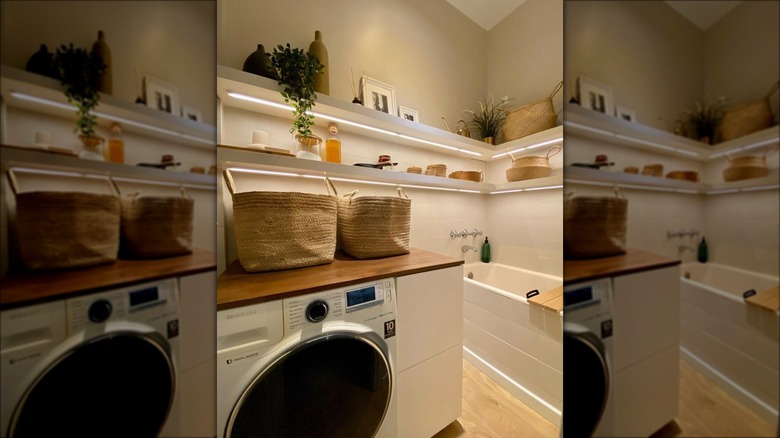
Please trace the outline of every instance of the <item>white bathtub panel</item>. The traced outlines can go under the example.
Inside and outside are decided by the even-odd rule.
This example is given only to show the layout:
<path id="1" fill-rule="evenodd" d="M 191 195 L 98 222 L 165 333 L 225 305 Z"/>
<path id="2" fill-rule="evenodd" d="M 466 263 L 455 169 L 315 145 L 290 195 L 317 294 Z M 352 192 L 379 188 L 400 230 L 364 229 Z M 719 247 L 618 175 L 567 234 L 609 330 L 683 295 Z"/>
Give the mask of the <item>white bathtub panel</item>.
<path id="1" fill-rule="evenodd" d="M 538 356 L 535 351 L 538 344 L 539 333 L 534 330 L 529 330 L 525 327 L 521 326 L 503 318 L 498 317 L 483 309 L 471 303 L 466 302 L 464 305 L 464 319 L 470 323 L 476 326 L 518 349 L 526 352 L 530 355 L 535 357 Z"/>
<path id="2" fill-rule="evenodd" d="M 540 330 L 544 330 L 543 321 L 534 325 L 529 316 L 530 306 L 525 303 L 513 300 L 491 292 L 486 292 L 484 289 L 469 283 L 464 283 L 464 296 L 466 301 L 474 304 L 485 309 L 489 312 L 506 319 L 517 321 L 521 325 L 529 327 L 535 326 Z"/>
<path id="3" fill-rule="evenodd" d="M 532 385 L 550 394 L 558 400 L 562 400 L 562 374 L 552 368 L 484 331 L 466 322 L 463 329 L 467 334 L 465 338 L 470 340 L 476 345 L 488 352 L 503 364 L 510 365 L 505 367 L 506 373 L 513 376 L 524 386 Z"/>
<path id="4" fill-rule="evenodd" d="M 761 312 L 762 322 L 762 328 L 763 334 L 767 336 L 768 339 L 772 340 L 777 344 L 780 340 L 780 316 L 776 313 L 765 311 Z"/>
<path id="5" fill-rule="evenodd" d="M 542 311 L 545 329 L 543 335 L 551 340 L 562 343 L 563 337 L 562 331 L 563 321 L 562 317 L 556 312 L 544 309 Z"/>

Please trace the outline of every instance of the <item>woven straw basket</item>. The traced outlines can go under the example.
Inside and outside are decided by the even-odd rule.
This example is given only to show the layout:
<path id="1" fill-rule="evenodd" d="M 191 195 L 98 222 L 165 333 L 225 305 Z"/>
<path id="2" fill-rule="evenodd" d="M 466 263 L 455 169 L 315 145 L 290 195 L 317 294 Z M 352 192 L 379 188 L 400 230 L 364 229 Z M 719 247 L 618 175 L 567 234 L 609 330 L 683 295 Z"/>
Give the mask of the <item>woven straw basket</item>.
<path id="1" fill-rule="evenodd" d="M 121 198 L 121 246 L 123 251 L 139 258 L 148 258 L 163 257 L 187 254 L 192 253 L 193 220 L 194 202 L 182 188 L 182 196 L 140 196 L 138 192 Z"/>
<path id="2" fill-rule="evenodd" d="M 547 98 L 521 106 L 513 110 L 508 112 L 502 129 L 503 141 L 505 142 L 520 138 L 555 127 L 557 118 L 552 99 L 556 93 L 562 89 L 563 85 L 563 80 L 557 84 L 552 92 Z"/>
<path id="3" fill-rule="evenodd" d="M 743 104 L 725 111 L 719 129 L 721 141 L 726 141 L 741 137 L 750 133 L 771 127 L 773 124 L 773 116 L 770 105 L 770 98 L 775 91 L 780 87 L 780 81 L 778 81 L 763 99 L 756 101 Z"/>
<path id="4" fill-rule="evenodd" d="M 594 197 L 588 196 L 572 197 L 573 193 L 568 193 L 564 206 L 564 250 L 566 258 L 592 258 L 626 253 L 627 213 L 627 206 L 628 202 L 616 188 L 614 197 Z"/>
<path id="5" fill-rule="evenodd" d="M 43 191 L 23 193 L 18 193 L 18 185 L 11 169 L 7 174 L 13 192 L 16 198 L 16 223 L 21 261 L 29 271 L 37 271 L 67 269 L 113 263 L 117 260 L 119 245 L 120 223 L 120 204 L 118 196 L 92 193 Z"/>
<path id="6" fill-rule="evenodd" d="M 435 176 L 442 177 L 446 177 L 446 172 L 447 166 L 443 164 L 433 164 L 426 167 L 425 175 Z"/>
<path id="7" fill-rule="evenodd" d="M 326 177 L 325 182 L 329 195 L 289 192 L 274 192 L 256 191 L 237 193 L 230 171 L 226 169 L 223 174 L 227 186 L 233 201 L 233 220 L 238 257 L 243 269 L 250 272 L 276 271 L 332 263 L 336 245 L 337 197 L 330 194 L 332 183 Z"/>
<path id="8" fill-rule="evenodd" d="M 760 156 L 747 156 L 732 158 L 729 154 L 725 154 L 729 160 L 729 166 L 723 170 L 724 181 L 728 182 L 762 177 L 768 175 L 768 170 L 766 157 L 779 150 L 776 147 L 770 150 L 766 151 Z"/>
<path id="9" fill-rule="evenodd" d="M 512 166 L 506 170 L 506 177 L 508 182 L 547 177 L 551 175 L 551 168 L 549 164 L 549 158 L 559 153 L 562 149 L 560 146 L 555 145 L 549 149 L 545 156 L 528 156 L 516 158 L 511 154 L 508 154 L 512 161 Z"/>
<path id="10" fill-rule="evenodd" d="M 338 198 L 338 239 L 340 249 L 351 256 L 359 259 L 378 258 L 410 253 L 410 235 L 411 201 L 399 186 L 398 191 L 399 197 L 379 196 L 373 196 L 355 197 L 357 191 L 350 192 Z"/>

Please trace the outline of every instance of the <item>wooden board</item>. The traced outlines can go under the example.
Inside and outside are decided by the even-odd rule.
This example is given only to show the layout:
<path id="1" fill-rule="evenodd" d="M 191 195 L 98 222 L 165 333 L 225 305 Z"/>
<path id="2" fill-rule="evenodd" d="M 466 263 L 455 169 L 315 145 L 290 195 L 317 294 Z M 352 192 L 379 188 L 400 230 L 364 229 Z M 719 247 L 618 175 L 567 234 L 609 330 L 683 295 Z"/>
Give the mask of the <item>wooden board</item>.
<path id="1" fill-rule="evenodd" d="M 590 259 L 564 259 L 564 285 L 598 278 L 611 277 L 623 275 L 671 266 L 679 265 L 681 261 L 641 250 L 628 248 L 626 254 Z"/>
<path id="2" fill-rule="evenodd" d="M 263 150 L 255 149 L 247 147 L 232 146 L 226 145 L 218 145 L 219 148 L 231 149 L 243 151 L 253 152 L 267 154 L 295 157 L 295 155 L 291 153 L 287 153 L 267 150 Z"/>
<path id="3" fill-rule="evenodd" d="M 332 263 L 328 264 L 297 269 L 271 272 L 253 273 L 245 272 L 238 261 L 234 261 L 218 279 L 217 286 L 217 309 L 221 310 L 319 291 L 337 288 L 359 283 L 386 278 L 401 276 L 449 267 L 462 265 L 465 261 L 413 248 L 409 254 L 378 259 L 361 260 L 355 259 L 339 252 Z"/>
<path id="4" fill-rule="evenodd" d="M 754 305 L 767 309 L 774 312 L 780 310 L 780 286 L 776 286 L 749 297 L 746 300 L 748 303 Z"/>
<path id="5" fill-rule="evenodd" d="M 533 305 L 536 305 L 555 312 L 560 312 L 563 308 L 564 303 L 563 298 L 563 286 L 559 286 L 531 298 L 527 300 Z"/>
<path id="6" fill-rule="evenodd" d="M 188 255 L 164 258 L 140 260 L 119 260 L 112 264 L 85 268 L 60 271 L 12 273 L 0 276 L 0 307 L 4 308 L 49 301 L 56 298 L 63 298 L 80 295 L 92 291 L 122 287 L 142 282 L 214 270 L 216 266 L 216 257 L 213 251 L 194 249 L 193 253 Z"/>

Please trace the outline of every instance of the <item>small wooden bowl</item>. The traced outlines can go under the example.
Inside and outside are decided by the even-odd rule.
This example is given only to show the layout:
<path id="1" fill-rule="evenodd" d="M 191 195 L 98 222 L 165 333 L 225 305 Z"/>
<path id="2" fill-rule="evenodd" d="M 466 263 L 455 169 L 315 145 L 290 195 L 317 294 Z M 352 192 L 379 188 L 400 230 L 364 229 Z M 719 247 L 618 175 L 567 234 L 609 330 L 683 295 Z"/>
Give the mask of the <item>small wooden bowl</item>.
<path id="1" fill-rule="evenodd" d="M 449 178 L 458 179 L 468 180 L 476 182 L 483 182 L 483 175 L 481 171 L 455 171 L 449 175 Z"/>
<path id="2" fill-rule="evenodd" d="M 629 166 L 624 168 L 624 173 L 637 174 L 639 173 L 639 168 L 634 166 Z"/>
<path id="3" fill-rule="evenodd" d="M 681 180 L 685 180 L 693 182 L 698 182 L 698 178 L 699 176 L 697 171 L 672 171 L 666 174 L 666 178 L 673 179 Z"/>

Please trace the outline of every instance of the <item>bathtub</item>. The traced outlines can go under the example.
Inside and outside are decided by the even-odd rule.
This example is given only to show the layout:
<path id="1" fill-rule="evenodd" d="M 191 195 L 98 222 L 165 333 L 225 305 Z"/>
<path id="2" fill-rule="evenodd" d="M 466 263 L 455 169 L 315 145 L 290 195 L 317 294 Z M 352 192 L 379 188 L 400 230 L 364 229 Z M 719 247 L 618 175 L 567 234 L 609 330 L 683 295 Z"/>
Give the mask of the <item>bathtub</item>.
<path id="1" fill-rule="evenodd" d="M 743 292 L 754 288 L 758 293 L 779 284 L 779 278 L 712 263 L 691 263 L 681 265 L 681 356 L 714 382 L 721 388 L 771 424 L 778 424 L 778 406 L 780 382 L 778 373 L 780 358 L 778 327 L 780 312 L 774 312 L 745 303 L 742 297 Z"/>
<path id="2" fill-rule="evenodd" d="M 541 294 L 562 284 L 562 278 L 494 263 L 473 263 L 464 265 L 464 358 L 524 403 L 538 412 L 556 426 L 560 427 L 563 393 L 562 364 L 562 312 L 554 312 L 528 303 L 525 294 L 536 288 Z"/>

